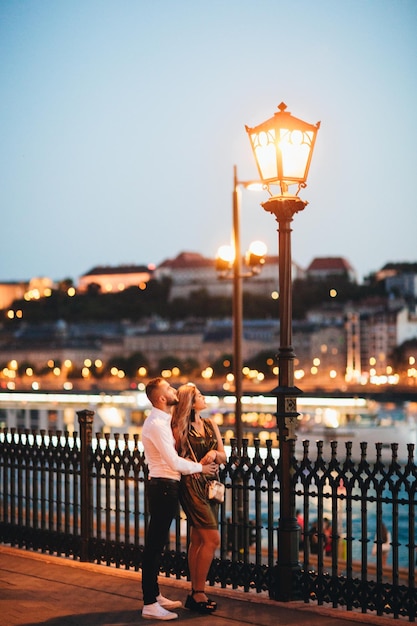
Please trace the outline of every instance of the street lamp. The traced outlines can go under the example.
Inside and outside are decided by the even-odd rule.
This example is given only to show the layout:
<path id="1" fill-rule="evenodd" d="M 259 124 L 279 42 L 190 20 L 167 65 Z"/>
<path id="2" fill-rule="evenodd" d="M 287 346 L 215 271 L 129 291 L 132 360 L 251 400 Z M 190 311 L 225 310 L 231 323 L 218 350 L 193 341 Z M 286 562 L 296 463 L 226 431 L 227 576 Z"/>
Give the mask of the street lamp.
<path id="1" fill-rule="evenodd" d="M 243 434 L 242 429 L 242 344 L 243 311 L 242 290 L 242 279 L 259 273 L 265 261 L 266 247 L 261 241 L 253 242 L 245 256 L 247 271 L 242 274 L 242 263 L 240 239 L 240 204 L 239 187 L 251 188 L 256 185 L 260 188 L 259 182 L 249 181 L 239 181 L 237 175 L 237 168 L 235 164 L 233 183 L 233 246 L 223 246 L 219 249 L 216 260 L 216 268 L 219 279 L 233 278 L 233 368 L 235 392 L 235 435 L 239 451 L 241 450 Z"/>
<path id="2" fill-rule="evenodd" d="M 278 386 L 275 390 L 277 397 L 277 418 L 280 455 L 279 471 L 280 475 L 280 514 L 278 533 L 277 586 L 271 594 L 278 600 L 285 601 L 297 598 L 297 580 L 300 567 L 298 560 L 300 530 L 295 515 L 295 498 L 292 492 L 291 477 L 291 458 L 296 437 L 295 430 L 298 415 L 296 398 L 302 393 L 294 384 L 294 365 L 295 355 L 292 344 L 291 224 L 294 215 L 305 208 L 307 203 L 298 197 L 299 190 L 305 187 L 319 124 L 312 125 L 292 116 L 285 104 L 281 103 L 273 117 L 253 128 L 246 127 L 260 176 L 271 197 L 260 206 L 274 215 L 278 224 L 279 242 L 279 289 L 280 345 L 278 353 Z M 269 187 L 279 185 L 279 194 L 273 194 Z M 298 188 L 294 196 L 289 191 L 289 187 L 297 184 Z"/>

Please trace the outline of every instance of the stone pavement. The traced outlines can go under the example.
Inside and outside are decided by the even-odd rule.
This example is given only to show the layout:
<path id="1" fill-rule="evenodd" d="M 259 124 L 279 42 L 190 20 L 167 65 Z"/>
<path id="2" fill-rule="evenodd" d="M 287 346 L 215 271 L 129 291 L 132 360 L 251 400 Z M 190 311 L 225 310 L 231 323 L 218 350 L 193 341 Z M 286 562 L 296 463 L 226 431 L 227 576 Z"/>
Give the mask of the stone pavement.
<path id="1" fill-rule="evenodd" d="M 151 625 L 162 623 L 154 620 L 145 620 L 141 617 L 142 599 L 140 573 L 100 565 L 81 563 L 69 559 L 40 554 L 0 545 L 0 626 L 32 626 L 43 624 L 50 626 L 124 626 L 134 624 Z M 178 624 L 182 622 L 194 623 L 198 626 L 301 626 L 346 626 L 372 624 L 381 626 L 394 625 L 394 619 L 349 612 L 343 609 L 327 608 L 301 602 L 279 603 L 259 594 L 210 588 L 210 596 L 218 602 L 218 609 L 214 615 L 202 616 L 184 609 L 177 610 L 180 619 L 168 623 Z M 161 592 L 169 598 L 185 601 L 189 588 L 189 582 L 161 578 Z"/>

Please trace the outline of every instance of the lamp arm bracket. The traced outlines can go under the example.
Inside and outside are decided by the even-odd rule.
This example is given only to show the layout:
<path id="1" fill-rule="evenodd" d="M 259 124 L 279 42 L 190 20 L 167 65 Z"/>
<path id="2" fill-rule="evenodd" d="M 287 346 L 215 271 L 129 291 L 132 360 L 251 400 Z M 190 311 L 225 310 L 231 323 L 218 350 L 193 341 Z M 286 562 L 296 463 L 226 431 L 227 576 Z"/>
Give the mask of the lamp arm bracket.
<path id="1" fill-rule="evenodd" d="M 217 276 L 219 280 L 233 280 L 235 277 L 232 269 L 228 271 L 218 271 Z M 254 268 L 250 272 L 240 273 L 236 277 L 240 279 L 250 278 L 254 276 L 258 275 L 261 273 L 261 269 Z"/>

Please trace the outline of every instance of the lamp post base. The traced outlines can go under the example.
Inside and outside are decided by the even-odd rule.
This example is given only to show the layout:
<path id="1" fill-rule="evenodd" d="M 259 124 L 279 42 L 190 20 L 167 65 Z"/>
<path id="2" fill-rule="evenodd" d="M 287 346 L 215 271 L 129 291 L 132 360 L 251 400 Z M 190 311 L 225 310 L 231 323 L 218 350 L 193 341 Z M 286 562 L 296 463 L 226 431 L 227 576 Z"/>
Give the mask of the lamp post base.
<path id="1" fill-rule="evenodd" d="M 270 591 L 270 598 L 276 601 L 285 602 L 300 600 L 302 600 L 301 581 L 301 566 L 299 565 L 291 567 L 280 564 L 275 567 L 273 573 L 273 585 Z"/>
<path id="2" fill-rule="evenodd" d="M 274 570 L 273 578 L 274 582 L 270 591 L 270 595 L 272 599 L 283 602 L 298 600 L 302 598 L 301 587 L 301 566 L 298 560 L 300 535 L 300 528 L 295 517 L 288 517 L 279 519 L 278 536 L 278 560 Z"/>
<path id="3" fill-rule="evenodd" d="M 302 394 L 301 390 L 294 386 L 278 386 L 274 391 L 277 397 L 277 422 L 279 439 L 280 457 L 280 516 L 278 526 L 278 553 L 277 564 L 274 570 L 274 583 L 271 595 L 273 599 L 285 602 L 301 599 L 301 567 L 299 563 L 300 527 L 296 519 L 295 504 L 295 497 L 292 482 L 292 462 L 296 437 L 297 411 L 296 400 L 298 396 Z M 282 360 L 281 365 L 285 369 L 292 369 L 286 361 L 285 353 L 280 355 Z"/>

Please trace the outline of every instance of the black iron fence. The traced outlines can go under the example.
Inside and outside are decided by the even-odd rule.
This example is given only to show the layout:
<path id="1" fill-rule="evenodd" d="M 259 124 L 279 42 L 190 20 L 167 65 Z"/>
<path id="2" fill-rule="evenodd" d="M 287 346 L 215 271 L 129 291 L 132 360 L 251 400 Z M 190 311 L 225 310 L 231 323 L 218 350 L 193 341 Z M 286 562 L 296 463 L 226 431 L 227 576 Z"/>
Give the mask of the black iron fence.
<path id="1" fill-rule="evenodd" d="M 322 441 L 310 449 L 309 442 L 304 442 L 304 456 L 292 460 L 292 495 L 300 526 L 300 565 L 296 575 L 300 598 L 380 615 L 386 614 L 415 621 L 417 607 L 416 574 L 416 541 L 417 467 L 414 461 L 414 445 L 409 443 L 407 463 L 397 463 L 397 444 L 392 444 L 391 460 L 387 463 L 381 460 L 381 446 L 377 443 L 374 460 L 368 460 L 366 443 L 362 444 L 362 457 L 358 463 L 351 459 L 351 444 L 347 443 L 341 452 L 333 442 L 329 458 L 324 458 Z M 0 430 L 0 541 L 10 545 L 128 569 L 140 570 L 148 514 L 146 500 L 147 467 L 139 438 L 100 436 L 92 437 L 93 412 L 80 411 L 80 435 L 57 432 Z M 226 485 L 226 499 L 220 510 L 221 547 L 209 573 L 209 584 L 268 593 L 275 598 L 278 581 L 276 573 L 280 485 L 279 453 L 268 440 L 263 447 L 257 440 L 250 449 L 245 439 L 240 452 L 233 440 L 227 462 L 221 469 L 221 477 Z M 162 572 L 167 576 L 188 577 L 187 557 L 188 528 L 186 519 L 180 509 L 163 557 Z"/>

